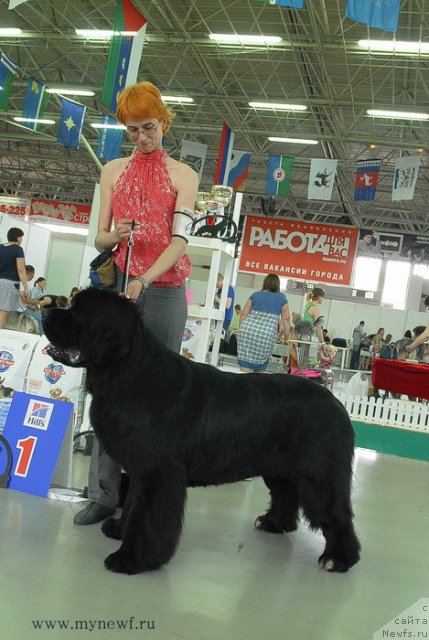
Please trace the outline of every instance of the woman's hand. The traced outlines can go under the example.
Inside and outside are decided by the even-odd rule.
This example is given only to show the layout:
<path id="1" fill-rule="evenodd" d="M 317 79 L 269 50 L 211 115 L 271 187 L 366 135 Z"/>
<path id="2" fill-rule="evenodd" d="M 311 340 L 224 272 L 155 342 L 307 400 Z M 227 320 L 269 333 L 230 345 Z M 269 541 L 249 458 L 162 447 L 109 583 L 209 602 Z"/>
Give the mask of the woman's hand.
<path id="1" fill-rule="evenodd" d="M 127 298 L 128 298 L 132 301 L 136 301 L 140 294 L 143 286 L 142 283 L 137 280 L 131 280 L 128 284 L 127 289 L 125 294 Z"/>
<path id="2" fill-rule="evenodd" d="M 114 230 L 116 241 L 118 243 L 128 241 L 131 234 L 131 228 L 133 220 L 131 219 L 122 219 L 118 221 L 118 222 Z"/>

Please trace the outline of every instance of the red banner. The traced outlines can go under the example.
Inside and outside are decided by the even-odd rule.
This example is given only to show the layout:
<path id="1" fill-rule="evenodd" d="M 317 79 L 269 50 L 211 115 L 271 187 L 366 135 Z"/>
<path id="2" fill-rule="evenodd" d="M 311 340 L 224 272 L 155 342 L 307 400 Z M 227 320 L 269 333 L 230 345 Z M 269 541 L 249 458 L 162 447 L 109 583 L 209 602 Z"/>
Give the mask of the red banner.
<path id="1" fill-rule="evenodd" d="M 90 216 L 91 206 L 86 204 L 79 204 L 48 200 L 38 200 L 32 199 L 30 207 L 30 216 L 37 216 L 75 224 L 88 225 Z"/>
<path id="2" fill-rule="evenodd" d="M 285 277 L 323 283 L 333 284 L 350 285 L 356 248 L 359 232 L 357 228 L 337 225 L 329 225 L 277 218 L 246 216 L 239 266 L 240 271 L 265 274 L 274 272 L 281 277 Z"/>

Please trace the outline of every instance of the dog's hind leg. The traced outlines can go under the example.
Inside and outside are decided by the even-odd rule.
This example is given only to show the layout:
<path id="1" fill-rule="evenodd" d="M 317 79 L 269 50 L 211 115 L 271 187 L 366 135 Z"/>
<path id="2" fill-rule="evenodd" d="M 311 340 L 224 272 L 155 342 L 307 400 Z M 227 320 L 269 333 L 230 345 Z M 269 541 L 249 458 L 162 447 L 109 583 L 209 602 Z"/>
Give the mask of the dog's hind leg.
<path id="1" fill-rule="evenodd" d="M 305 515 L 309 522 L 310 528 L 322 530 L 326 543 L 324 551 L 318 559 L 319 564 L 324 570 L 332 572 L 344 572 L 357 563 L 360 557 L 360 545 L 353 526 L 353 514 L 350 499 L 348 482 L 345 480 L 345 486 L 338 486 L 338 479 L 335 484 L 326 480 L 325 482 L 318 480 L 306 478 L 300 483 L 300 501 Z"/>
<path id="2" fill-rule="evenodd" d="M 261 530 L 273 533 L 293 532 L 297 528 L 299 503 L 297 487 L 289 479 L 263 476 L 263 479 L 270 491 L 271 499 L 270 507 L 266 513 L 258 517 L 255 522 L 255 527 Z"/>
<path id="3" fill-rule="evenodd" d="M 150 476 L 132 482 L 133 486 L 127 506 L 122 532 L 122 544 L 120 548 L 105 559 L 106 568 L 119 573 L 133 574 L 156 569 L 169 561 L 175 552 L 180 537 L 186 494 L 186 478 L 183 471 L 172 467 L 156 472 Z"/>

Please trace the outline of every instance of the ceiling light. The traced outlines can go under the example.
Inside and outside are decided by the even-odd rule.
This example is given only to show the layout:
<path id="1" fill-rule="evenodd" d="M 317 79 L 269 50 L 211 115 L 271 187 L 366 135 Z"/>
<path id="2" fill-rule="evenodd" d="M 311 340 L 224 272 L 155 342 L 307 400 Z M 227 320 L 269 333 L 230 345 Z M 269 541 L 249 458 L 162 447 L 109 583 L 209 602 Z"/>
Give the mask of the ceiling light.
<path id="1" fill-rule="evenodd" d="M 261 102 L 248 102 L 249 106 L 258 109 L 284 110 L 297 111 L 306 111 L 308 107 L 304 105 L 294 104 L 279 103 Z"/>
<path id="2" fill-rule="evenodd" d="M 358 46 L 372 51 L 388 52 L 395 53 L 429 53 L 429 43 L 398 41 L 368 40 L 358 40 Z"/>
<path id="3" fill-rule="evenodd" d="M 13 120 L 17 122 L 29 123 L 50 124 L 55 124 L 56 120 L 33 118 L 17 117 L 13 117 Z"/>
<path id="4" fill-rule="evenodd" d="M 125 125 L 119 124 L 111 124 L 95 123 L 91 123 L 90 126 L 96 129 L 109 129 L 120 130 L 124 130 L 126 129 Z"/>
<path id="5" fill-rule="evenodd" d="M 301 144 L 314 145 L 319 144 L 319 141 L 315 140 L 305 139 L 294 138 L 284 137 L 268 137 L 268 140 L 274 142 L 286 142 L 290 143 Z"/>
<path id="6" fill-rule="evenodd" d="M 95 92 L 94 91 L 86 90 L 75 89 L 57 88 L 49 88 L 45 91 L 50 94 L 75 95 L 82 96 L 94 96 Z"/>
<path id="7" fill-rule="evenodd" d="M 162 95 L 162 99 L 164 102 L 181 103 L 192 103 L 194 102 L 193 98 L 185 96 L 170 96 Z"/>
<path id="8" fill-rule="evenodd" d="M 86 29 L 75 29 L 76 34 L 87 38 L 100 39 L 111 39 L 114 35 L 129 36 L 136 36 L 138 32 L 132 31 L 118 31 L 108 30 Z"/>
<path id="9" fill-rule="evenodd" d="M 5 37 L 12 36 L 22 35 L 22 30 L 19 28 L 0 28 L 0 36 L 7 36 Z"/>
<path id="10" fill-rule="evenodd" d="M 416 150 L 418 153 L 422 153 L 424 152 L 424 148 L 422 147 L 417 147 Z"/>
<path id="11" fill-rule="evenodd" d="M 370 149 L 374 149 L 378 148 L 378 145 L 374 143 L 371 143 L 369 146 Z"/>
<path id="12" fill-rule="evenodd" d="M 214 41 L 223 43 L 232 44 L 255 45 L 264 46 L 278 43 L 282 41 L 282 38 L 277 36 L 253 35 L 227 34 L 209 34 L 209 38 Z"/>
<path id="13" fill-rule="evenodd" d="M 34 225 L 38 226 L 50 231 L 69 234 L 74 234 L 78 235 L 87 236 L 88 234 L 88 228 L 82 228 L 81 225 L 77 225 L 73 226 L 69 225 L 54 224 L 39 222 L 35 222 Z"/>
<path id="14" fill-rule="evenodd" d="M 429 114 L 425 113 L 419 113 L 402 111 L 386 110 L 371 109 L 366 111 L 367 114 L 374 117 L 387 118 L 396 119 L 419 120 L 429 120 Z"/>

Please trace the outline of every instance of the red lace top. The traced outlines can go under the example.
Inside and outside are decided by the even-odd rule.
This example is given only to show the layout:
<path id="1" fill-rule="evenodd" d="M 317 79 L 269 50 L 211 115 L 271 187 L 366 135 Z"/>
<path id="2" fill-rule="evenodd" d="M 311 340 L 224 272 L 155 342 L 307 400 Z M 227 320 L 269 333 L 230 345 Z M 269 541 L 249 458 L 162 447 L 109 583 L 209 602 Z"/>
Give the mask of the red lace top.
<path id="1" fill-rule="evenodd" d="M 112 198 L 112 208 L 115 225 L 120 219 L 132 218 L 140 223 L 133 235 L 134 242 L 131 253 L 129 273 L 130 278 L 143 275 L 153 264 L 170 243 L 172 238 L 172 221 L 177 195 L 167 169 L 165 160 L 167 153 L 162 149 L 145 154 L 137 149 L 119 177 L 114 188 Z M 169 270 L 152 283 L 159 286 L 174 286 L 183 285 L 191 270 L 191 264 L 188 256 L 184 255 Z M 118 268 L 124 272 L 127 244 L 122 241 L 114 251 L 114 259 Z"/>

